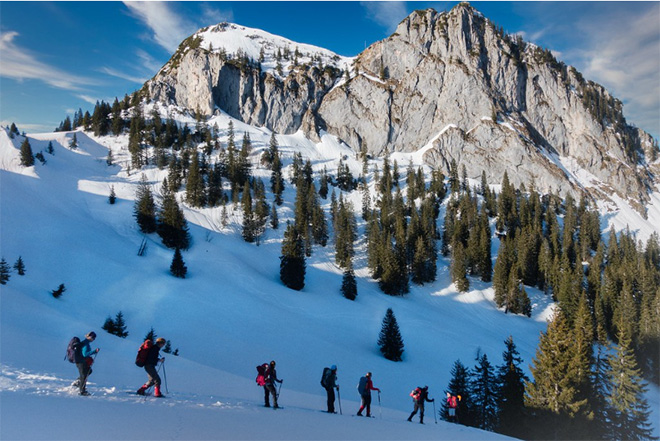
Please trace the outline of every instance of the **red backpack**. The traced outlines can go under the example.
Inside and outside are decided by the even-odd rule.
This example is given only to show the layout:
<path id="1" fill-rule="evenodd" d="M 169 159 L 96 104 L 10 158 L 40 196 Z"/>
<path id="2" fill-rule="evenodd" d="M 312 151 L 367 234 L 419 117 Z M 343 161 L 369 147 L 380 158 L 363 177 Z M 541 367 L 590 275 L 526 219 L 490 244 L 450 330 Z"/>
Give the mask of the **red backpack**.
<path id="1" fill-rule="evenodd" d="M 269 364 L 265 363 L 256 367 L 258 374 L 255 380 L 258 386 L 264 386 L 266 383 L 266 378 L 268 374 L 268 365 Z"/>
<path id="2" fill-rule="evenodd" d="M 137 354 L 135 364 L 139 367 L 144 367 L 146 363 L 147 358 L 149 351 L 153 346 L 153 342 L 148 338 L 139 348 Z"/>
<path id="3" fill-rule="evenodd" d="M 421 394 L 422 391 L 420 387 L 416 387 L 410 394 L 410 396 L 415 400 L 419 400 L 419 398 Z"/>

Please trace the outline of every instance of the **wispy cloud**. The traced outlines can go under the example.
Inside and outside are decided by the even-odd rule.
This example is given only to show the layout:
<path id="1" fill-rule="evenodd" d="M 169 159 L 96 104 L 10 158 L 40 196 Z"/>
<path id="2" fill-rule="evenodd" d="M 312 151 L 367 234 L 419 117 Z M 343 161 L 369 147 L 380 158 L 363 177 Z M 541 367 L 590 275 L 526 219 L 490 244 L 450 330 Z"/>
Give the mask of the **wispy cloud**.
<path id="1" fill-rule="evenodd" d="M 132 14 L 140 20 L 151 30 L 154 41 L 171 53 L 175 51 L 181 41 L 197 30 L 196 25 L 186 20 L 172 9 L 172 3 L 158 1 L 150 2 L 132 2 L 124 1 L 124 4 L 128 7 Z"/>
<path id="2" fill-rule="evenodd" d="M 652 133 L 656 137 L 660 136 L 660 7 L 657 2 L 641 8 L 623 8 L 615 14 L 605 14 L 578 21 L 577 26 L 586 37 L 581 45 L 582 49 L 566 53 L 567 60 L 580 68 L 585 76 L 603 85 L 624 102 L 626 119 Z"/>
<path id="3" fill-rule="evenodd" d="M 2 55 L 2 63 L 0 63 L 0 76 L 20 80 L 32 79 L 42 81 L 55 87 L 68 90 L 79 91 L 83 89 L 82 85 L 95 85 L 99 83 L 96 80 L 72 74 L 45 63 L 39 61 L 39 55 L 17 45 L 14 40 L 20 35 L 14 31 L 0 32 L 0 52 Z"/>
<path id="4" fill-rule="evenodd" d="M 123 79 L 129 81 L 140 84 L 144 83 L 147 79 L 144 77 L 131 75 L 127 73 L 119 71 L 113 68 L 107 67 L 101 67 L 100 71 L 108 75 Z"/>
<path id="5" fill-rule="evenodd" d="M 215 6 L 223 3 L 214 3 L 210 4 L 205 2 L 201 4 L 202 18 L 203 16 L 202 22 L 205 22 L 205 25 L 209 25 L 224 22 L 234 22 L 234 17 L 232 9 L 227 10 L 219 9 Z"/>
<path id="6" fill-rule="evenodd" d="M 80 94 L 79 94 L 76 96 L 84 101 L 89 103 L 93 105 L 97 105 L 95 104 L 99 101 L 101 101 L 96 98 L 92 97 L 88 95 Z"/>
<path id="7" fill-rule="evenodd" d="M 378 24 L 384 27 L 388 33 L 393 32 L 396 28 L 396 27 L 408 14 L 405 2 L 368 2 L 364 1 L 360 4 L 366 9 L 368 18 Z"/>

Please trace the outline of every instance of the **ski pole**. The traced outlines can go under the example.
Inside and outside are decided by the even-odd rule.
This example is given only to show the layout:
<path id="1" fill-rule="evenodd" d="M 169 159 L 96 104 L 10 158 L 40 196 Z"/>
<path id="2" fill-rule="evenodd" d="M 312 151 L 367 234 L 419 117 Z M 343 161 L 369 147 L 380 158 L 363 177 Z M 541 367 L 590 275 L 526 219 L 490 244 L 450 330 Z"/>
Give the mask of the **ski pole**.
<path id="1" fill-rule="evenodd" d="M 379 409 L 380 418 L 382 419 L 382 413 L 381 398 L 381 394 L 379 390 L 378 392 Z"/>
<path id="2" fill-rule="evenodd" d="M 167 379 L 166 372 L 164 365 L 164 361 L 163 359 L 162 366 L 164 379 L 166 392 L 167 393 L 169 394 Z"/>
<path id="3" fill-rule="evenodd" d="M 279 387 L 278 389 L 276 398 L 279 400 L 280 392 L 281 392 L 282 382 L 279 383 Z"/>
<path id="4" fill-rule="evenodd" d="M 342 415 L 341 399 L 339 390 L 339 386 L 337 386 L 337 390 L 338 400 L 340 411 L 340 415 Z"/>
<path id="5" fill-rule="evenodd" d="M 437 424 L 437 417 L 435 404 L 435 400 L 433 400 L 434 414 L 435 424 Z"/>

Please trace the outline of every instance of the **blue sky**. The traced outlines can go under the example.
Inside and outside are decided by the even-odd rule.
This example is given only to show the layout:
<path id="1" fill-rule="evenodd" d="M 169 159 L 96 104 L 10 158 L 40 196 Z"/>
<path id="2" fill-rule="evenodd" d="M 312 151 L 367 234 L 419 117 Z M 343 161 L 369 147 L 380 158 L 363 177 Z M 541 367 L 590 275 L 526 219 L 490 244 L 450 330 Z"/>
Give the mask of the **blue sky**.
<path id="1" fill-rule="evenodd" d="M 262 29 L 298 42 L 317 45 L 347 56 L 357 55 L 367 45 L 388 36 L 402 19 L 414 10 L 432 7 L 439 11 L 451 9 L 457 2 L 1 2 L 0 7 L 0 125 L 15 122 L 21 131 L 51 131 L 69 114 L 78 109 L 91 110 L 97 100 L 111 101 L 137 89 L 165 63 L 181 41 L 199 28 L 224 21 Z M 586 77 L 602 84 L 624 103 L 624 113 L 628 121 L 648 131 L 657 138 L 660 133 L 660 2 L 494 2 L 471 2 L 484 15 L 510 33 L 520 33 L 528 41 L 553 50 L 559 59 L 577 68 Z"/>

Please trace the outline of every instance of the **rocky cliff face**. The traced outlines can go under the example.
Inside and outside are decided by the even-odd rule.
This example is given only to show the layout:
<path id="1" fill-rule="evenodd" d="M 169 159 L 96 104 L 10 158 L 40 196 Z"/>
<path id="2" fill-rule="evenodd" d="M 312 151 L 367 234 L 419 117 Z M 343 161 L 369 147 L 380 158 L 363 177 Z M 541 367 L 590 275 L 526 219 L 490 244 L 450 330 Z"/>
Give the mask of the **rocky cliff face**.
<path id="1" fill-rule="evenodd" d="M 613 193 L 643 204 L 656 181 L 646 159 L 657 154 L 657 144 L 650 135 L 627 124 L 621 112 L 621 103 L 600 86 L 584 80 L 578 71 L 559 62 L 547 51 L 505 34 L 469 5 L 464 2 L 445 14 L 431 9 L 415 12 L 403 20 L 391 36 L 372 45 L 354 59 L 344 59 L 326 52 L 313 52 L 284 62 L 284 69 L 273 69 L 274 55 L 260 57 L 265 64 L 256 64 L 240 54 L 232 58 L 205 45 L 202 37 L 185 42 L 170 62 L 146 86 L 151 99 L 173 103 L 208 115 L 218 108 L 243 121 L 286 134 L 301 129 L 314 140 L 321 129 L 335 135 L 355 150 L 366 149 L 375 156 L 390 152 L 412 152 L 426 146 L 423 160 L 447 173 L 452 160 L 466 168 L 469 177 L 478 178 L 485 169 L 490 183 L 500 183 L 505 170 L 515 185 L 532 181 L 540 191 L 574 192 L 586 191 L 601 199 Z M 277 44 L 260 42 L 274 54 Z"/>

